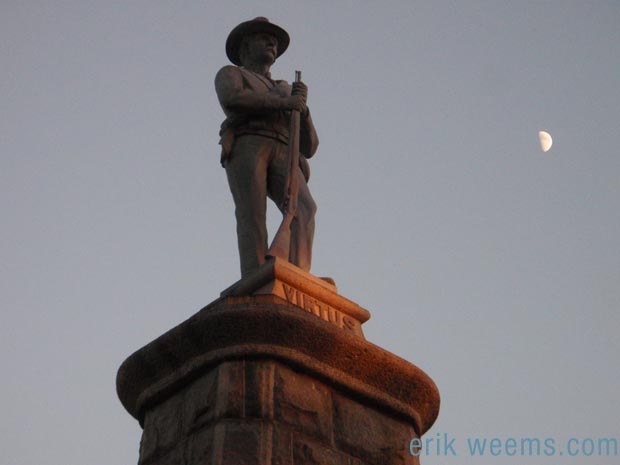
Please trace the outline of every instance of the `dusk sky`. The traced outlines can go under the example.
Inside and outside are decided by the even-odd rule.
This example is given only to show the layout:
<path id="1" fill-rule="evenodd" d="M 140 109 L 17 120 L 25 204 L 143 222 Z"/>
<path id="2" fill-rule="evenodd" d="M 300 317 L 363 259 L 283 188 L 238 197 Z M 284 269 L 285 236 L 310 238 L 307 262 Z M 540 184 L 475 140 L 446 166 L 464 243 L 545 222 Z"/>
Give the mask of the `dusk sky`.
<path id="1" fill-rule="evenodd" d="M 302 70 L 321 147 L 311 162 L 310 188 L 318 206 L 313 275 L 334 277 L 341 294 L 372 312 L 372 319 L 364 325 L 366 339 L 422 368 L 438 385 L 442 400 L 439 418 L 427 435 L 454 438 L 457 456 L 422 455 L 422 465 L 602 465 L 618 463 L 618 457 L 558 455 L 570 438 L 620 438 L 620 151 L 620 1 L 184 1 L 0 1 L 0 200 L 3 216 L 0 245 L 0 369 L 0 465 L 104 465 L 137 464 L 141 427 L 121 406 L 115 391 L 116 370 L 127 356 L 207 305 L 239 277 L 233 201 L 219 159 L 218 130 L 223 118 L 212 83 L 218 70 L 228 63 L 223 45 L 230 30 L 240 22 L 262 15 L 289 31 L 292 44 L 271 70 L 274 77 L 293 81 L 295 68 Z M 556 456 L 469 456 L 467 438 L 555 438 L 558 449 Z M 544 154 L 537 139 L 540 129 L 551 133 L 554 146 Z M 272 207 L 269 230 L 274 233 L 281 216 Z"/>

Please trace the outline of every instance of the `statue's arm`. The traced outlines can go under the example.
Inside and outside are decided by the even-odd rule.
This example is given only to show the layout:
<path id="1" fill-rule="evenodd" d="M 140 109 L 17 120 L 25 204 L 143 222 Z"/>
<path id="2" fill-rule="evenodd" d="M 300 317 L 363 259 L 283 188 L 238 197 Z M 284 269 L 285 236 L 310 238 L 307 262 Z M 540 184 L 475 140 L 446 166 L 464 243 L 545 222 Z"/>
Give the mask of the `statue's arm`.
<path id="1" fill-rule="evenodd" d="M 216 93 L 222 107 L 231 111 L 245 113 L 261 113 L 267 111 L 297 110 L 302 111 L 306 111 L 305 103 L 300 96 L 282 96 L 276 93 L 262 93 L 253 91 L 244 87 L 240 70 L 234 66 L 226 66 L 217 73 L 215 80 Z"/>
<path id="2" fill-rule="evenodd" d="M 309 110 L 304 115 L 302 113 L 300 129 L 300 151 L 306 158 L 310 158 L 316 153 L 319 143 L 318 135 L 314 126 L 312 120 Z"/>
<path id="3" fill-rule="evenodd" d="M 301 113 L 300 136 L 300 151 L 306 158 L 310 158 L 315 154 L 319 144 L 319 140 L 315 129 L 309 109 L 306 107 Z M 298 95 L 303 98 L 304 102 L 307 102 L 308 90 L 307 85 L 301 81 L 296 81 L 292 87 L 292 95 Z"/>

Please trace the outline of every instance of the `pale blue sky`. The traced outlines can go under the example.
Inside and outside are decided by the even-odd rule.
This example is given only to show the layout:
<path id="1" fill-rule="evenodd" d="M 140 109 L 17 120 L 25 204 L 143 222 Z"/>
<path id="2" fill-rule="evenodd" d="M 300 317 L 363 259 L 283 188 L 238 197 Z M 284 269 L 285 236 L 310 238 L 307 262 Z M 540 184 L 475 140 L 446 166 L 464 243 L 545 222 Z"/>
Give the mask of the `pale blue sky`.
<path id="1" fill-rule="evenodd" d="M 459 457 L 422 457 L 423 465 L 512 464 L 604 465 L 618 460 L 593 457 L 468 458 L 465 441 L 469 436 L 619 437 L 620 273 L 620 85 L 620 3 L 613 1 L 439 1 L 200 2 L 196 1 L 4 1 L 0 5 L 0 199 L 3 215 L 0 276 L 1 465 L 103 465 L 136 463 L 141 430 L 115 397 L 115 371 L 127 355 L 202 308 L 239 277 L 232 199 L 219 160 L 217 129 L 223 118 L 212 84 L 216 71 L 227 63 L 223 45 L 230 30 L 241 21 L 264 15 L 289 31 L 292 45 L 272 70 L 275 77 L 292 80 L 294 69 L 302 69 L 321 145 L 312 165 L 311 189 L 319 207 L 313 273 L 335 278 L 342 294 L 370 310 L 373 316 L 364 328 L 368 340 L 420 366 L 438 383 L 443 409 L 430 435 L 446 433 L 456 438 Z M 555 138 L 552 150 L 543 155 L 536 134 L 543 128 Z M 280 216 L 271 215 L 272 230 Z"/>

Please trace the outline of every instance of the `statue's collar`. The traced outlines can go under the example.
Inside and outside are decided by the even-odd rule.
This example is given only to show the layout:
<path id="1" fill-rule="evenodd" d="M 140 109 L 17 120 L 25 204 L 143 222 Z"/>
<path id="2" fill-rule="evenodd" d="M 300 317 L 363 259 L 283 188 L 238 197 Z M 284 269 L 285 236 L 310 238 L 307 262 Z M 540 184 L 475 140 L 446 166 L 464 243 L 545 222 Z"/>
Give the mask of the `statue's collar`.
<path id="1" fill-rule="evenodd" d="M 243 67 L 242 69 L 243 69 L 257 76 L 257 77 L 269 79 L 270 81 L 272 80 L 270 72 L 267 72 L 264 74 L 259 73 L 247 68 Z"/>

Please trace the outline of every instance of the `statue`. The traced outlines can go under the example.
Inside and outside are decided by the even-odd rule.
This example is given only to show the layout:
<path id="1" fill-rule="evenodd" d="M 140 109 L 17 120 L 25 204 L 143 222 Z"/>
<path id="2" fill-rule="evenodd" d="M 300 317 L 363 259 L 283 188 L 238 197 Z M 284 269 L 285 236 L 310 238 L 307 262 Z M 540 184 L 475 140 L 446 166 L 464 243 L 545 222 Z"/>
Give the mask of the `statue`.
<path id="1" fill-rule="evenodd" d="M 242 277 L 247 277 L 264 264 L 267 254 L 278 255 L 269 251 L 266 221 L 266 197 L 271 198 L 286 217 L 280 230 L 290 227 L 290 242 L 287 236 L 285 258 L 306 272 L 310 271 L 316 206 L 308 188 L 309 170 L 307 159 L 315 154 L 319 142 L 307 105 L 307 86 L 299 80 L 290 85 L 285 81 L 271 79 L 270 69 L 278 57 L 286 51 L 290 40 L 287 32 L 263 16 L 240 24 L 231 31 L 226 42 L 226 53 L 233 65 L 224 66 L 216 75 L 215 85 L 218 98 L 226 117 L 220 131 L 222 151 L 221 162 L 226 171 L 228 181 L 235 205 L 238 243 Z M 291 155 L 298 148 L 299 163 Z"/>

